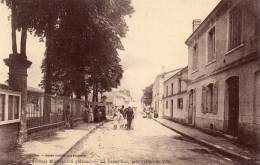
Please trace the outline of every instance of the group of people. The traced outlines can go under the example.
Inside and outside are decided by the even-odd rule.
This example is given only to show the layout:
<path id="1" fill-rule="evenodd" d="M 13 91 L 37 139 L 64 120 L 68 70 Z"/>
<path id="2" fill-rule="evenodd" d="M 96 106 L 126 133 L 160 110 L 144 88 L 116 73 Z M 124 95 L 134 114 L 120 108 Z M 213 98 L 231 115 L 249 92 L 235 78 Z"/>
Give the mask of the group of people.
<path id="1" fill-rule="evenodd" d="M 84 121 L 86 122 L 90 122 L 88 123 L 94 122 L 94 116 L 93 109 L 91 105 L 86 105 L 88 106 L 85 106 L 83 110 L 84 112 Z"/>
<path id="2" fill-rule="evenodd" d="M 116 111 L 113 116 L 114 122 L 115 120 L 114 125 L 114 129 L 120 128 L 124 128 L 129 129 L 127 130 L 133 129 L 132 122 L 134 118 L 134 112 L 132 107 L 131 109 L 130 105 L 128 108 L 124 108 L 124 105 L 120 108 L 115 107 L 115 111 Z"/>

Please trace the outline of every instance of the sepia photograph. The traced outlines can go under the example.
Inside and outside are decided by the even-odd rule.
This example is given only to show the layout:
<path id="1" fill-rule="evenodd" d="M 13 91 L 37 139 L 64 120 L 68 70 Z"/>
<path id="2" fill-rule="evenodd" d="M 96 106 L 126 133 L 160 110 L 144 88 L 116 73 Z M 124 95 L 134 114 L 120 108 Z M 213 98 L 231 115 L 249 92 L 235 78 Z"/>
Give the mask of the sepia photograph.
<path id="1" fill-rule="evenodd" d="M 0 0 L 0 165 L 260 165 L 260 0 Z"/>

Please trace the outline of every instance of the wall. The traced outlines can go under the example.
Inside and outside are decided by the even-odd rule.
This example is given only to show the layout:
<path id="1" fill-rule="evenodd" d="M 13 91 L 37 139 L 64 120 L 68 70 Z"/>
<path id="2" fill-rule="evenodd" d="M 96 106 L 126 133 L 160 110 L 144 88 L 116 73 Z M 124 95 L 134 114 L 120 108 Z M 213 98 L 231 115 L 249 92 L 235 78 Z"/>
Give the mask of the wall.
<path id="1" fill-rule="evenodd" d="M 233 1 L 233 6 L 230 6 L 224 10 L 214 11 L 201 27 L 187 43 L 189 47 L 189 69 L 188 76 L 191 82 L 187 90 L 196 89 L 196 111 L 195 126 L 210 131 L 221 131 L 225 133 L 227 132 L 228 122 L 228 105 L 226 93 L 227 89 L 226 80 L 232 76 L 239 76 L 239 128 L 238 137 L 247 144 L 247 142 L 260 144 L 260 122 L 259 117 L 260 111 L 259 106 L 256 102 L 257 96 L 256 92 L 259 87 L 257 85 L 259 80 L 256 73 L 260 70 L 259 61 L 259 53 L 256 52 L 258 42 L 257 35 L 257 22 L 256 17 L 253 12 L 246 7 L 248 4 L 243 7 L 242 32 L 242 44 L 234 49 L 228 51 L 228 30 L 229 12 L 235 4 L 242 2 L 241 0 L 237 1 Z M 202 100 L 202 86 L 210 83 L 214 83 L 218 82 L 219 86 L 218 91 L 218 110 L 217 114 L 207 113 L 205 114 L 201 112 L 202 108 L 201 106 Z M 207 55 L 206 46 L 207 42 L 206 35 L 211 25 L 210 20 L 214 20 L 214 24 L 216 33 L 216 60 L 211 63 L 207 63 L 206 57 Z M 191 69 L 193 52 L 192 49 L 195 43 L 199 44 L 198 51 L 199 57 L 198 69 L 194 71 Z M 245 2 L 249 3 L 252 1 L 247 1 Z"/>
<path id="2" fill-rule="evenodd" d="M 179 89 L 179 80 L 187 78 L 187 73 L 188 75 L 187 68 L 185 68 L 177 73 L 167 80 L 165 81 L 163 86 L 164 88 L 164 95 L 163 102 L 164 106 L 163 109 L 164 113 L 164 117 L 181 123 L 187 123 L 187 101 L 188 97 L 187 92 L 187 84 L 186 82 L 182 80 L 181 83 L 181 89 Z M 183 108 L 178 108 L 178 99 L 181 98 L 183 99 Z M 166 101 L 168 101 L 168 108 L 166 108 Z M 173 101 L 173 106 L 171 110 L 171 107 L 171 101 Z M 173 94 L 172 92 L 172 88 L 171 84 L 173 84 Z M 168 86 L 168 93 L 167 91 L 167 85 Z"/>
<path id="3" fill-rule="evenodd" d="M 10 124 L 0 125 L 0 151 L 4 151 L 9 149 L 13 147 L 17 144 L 19 129 L 19 127 L 20 123 L 12 123 Z"/>

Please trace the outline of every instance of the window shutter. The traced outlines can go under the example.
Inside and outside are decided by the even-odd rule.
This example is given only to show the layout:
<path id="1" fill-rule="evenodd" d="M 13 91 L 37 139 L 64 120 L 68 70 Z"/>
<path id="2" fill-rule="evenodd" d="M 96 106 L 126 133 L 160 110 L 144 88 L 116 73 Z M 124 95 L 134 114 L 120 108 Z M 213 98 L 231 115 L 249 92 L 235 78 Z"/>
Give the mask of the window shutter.
<path id="1" fill-rule="evenodd" d="M 201 111 L 202 113 L 206 113 L 206 106 L 207 108 L 206 103 L 206 98 L 207 94 L 206 91 L 206 87 L 204 86 L 202 86 L 202 94 L 201 107 Z"/>
<path id="2" fill-rule="evenodd" d="M 213 84 L 213 114 L 217 114 L 218 112 L 218 82 L 215 82 L 214 86 Z"/>

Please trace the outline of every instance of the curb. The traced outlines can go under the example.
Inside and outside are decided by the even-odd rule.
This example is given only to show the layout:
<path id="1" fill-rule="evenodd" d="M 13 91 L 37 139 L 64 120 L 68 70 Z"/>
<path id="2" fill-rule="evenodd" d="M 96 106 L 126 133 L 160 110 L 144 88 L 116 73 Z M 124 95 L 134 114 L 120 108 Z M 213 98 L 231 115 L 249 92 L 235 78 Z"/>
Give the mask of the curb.
<path id="1" fill-rule="evenodd" d="M 98 128 L 105 124 L 107 121 L 104 121 L 98 124 L 87 133 L 82 137 L 74 144 L 63 154 L 62 155 L 58 160 L 57 159 L 53 165 L 55 165 L 59 163 L 62 159 L 67 154 L 72 150 L 73 150 L 73 148 L 79 144 L 87 137 L 92 133 Z"/>
<path id="2" fill-rule="evenodd" d="M 183 136 L 193 140 L 197 142 L 202 145 L 212 148 L 222 154 L 228 155 L 230 157 L 243 161 L 244 163 L 248 163 L 260 165 L 257 161 L 256 163 L 253 158 L 243 155 L 230 151 L 224 150 L 226 149 L 222 147 L 208 142 L 204 140 L 197 138 L 195 138 L 187 134 L 182 132 L 167 125 L 155 119 L 153 119 L 153 120 L 177 133 Z"/>

